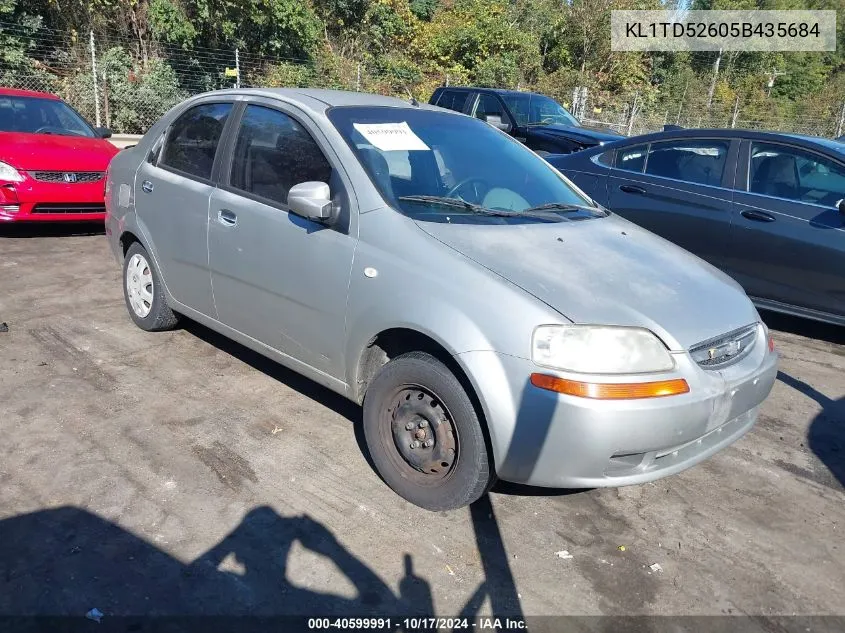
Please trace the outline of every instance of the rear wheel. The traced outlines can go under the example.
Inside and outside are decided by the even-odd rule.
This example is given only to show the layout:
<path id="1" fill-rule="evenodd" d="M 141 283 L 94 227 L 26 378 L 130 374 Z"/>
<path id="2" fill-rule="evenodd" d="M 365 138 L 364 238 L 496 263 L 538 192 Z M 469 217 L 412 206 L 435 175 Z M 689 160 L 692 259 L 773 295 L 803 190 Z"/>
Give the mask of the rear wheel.
<path id="1" fill-rule="evenodd" d="M 379 474 L 392 489 L 411 503 L 430 510 L 448 510 L 468 505 L 480 497 L 492 482 L 489 459 L 479 419 L 470 399 L 458 380 L 446 366 L 431 355 L 420 352 L 412 352 L 397 357 L 383 366 L 368 388 L 364 401 L 364 431 L 368 447 Z"/>
<path id="2" fill-rule="evenodd" d="M 138 242 L 131 244 L 124 259 L 123 280 L 124 296 L 130 316 L 137 326 L 146 331 L 159 331 L 171 329 L 177 325 L 178 318 L 169 307 L 157 272 L 148 253 Z"/>

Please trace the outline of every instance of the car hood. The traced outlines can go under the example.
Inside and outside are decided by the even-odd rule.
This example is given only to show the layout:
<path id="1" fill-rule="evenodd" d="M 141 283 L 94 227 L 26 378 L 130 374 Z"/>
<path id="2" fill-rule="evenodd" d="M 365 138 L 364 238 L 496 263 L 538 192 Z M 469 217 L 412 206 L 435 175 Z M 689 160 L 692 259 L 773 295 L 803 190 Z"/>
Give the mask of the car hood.
<path id="1" fill-rule="evenodd" d="M 529 133 L 546 136 L 556 137 L 558 136 L 594 144 L 615 141 L 623 138 L 623 136 L 609 129 L 605 129 L 583 126 L 568 126 L 557 124 L 551 125 L 535 125 L 528 128 Z"/>
<path id="2" fill-rule="evenodd" d="M 119 150 L 105 139 L 74 136 L 67 136 L 48 134 L 29 134 L 0 132 L 0 161 L 6 162 L 21 170 L 64 170 L 87 171 L 104 171 L 108 165 L 110 160 Z"/>
<path id="3" fill-rule="evenodd" d="M 757 312 L 740 286 L 729 277 L 685 250 L 617 216 L 580 221 L 513 225 L 452 224 L 417 221 L 418 226 L 431 236 L 536 297 L 573 322 L 644 327 L 654 332 L 673 350 L 688 349 L 698 343 L 758 321 Z"/>

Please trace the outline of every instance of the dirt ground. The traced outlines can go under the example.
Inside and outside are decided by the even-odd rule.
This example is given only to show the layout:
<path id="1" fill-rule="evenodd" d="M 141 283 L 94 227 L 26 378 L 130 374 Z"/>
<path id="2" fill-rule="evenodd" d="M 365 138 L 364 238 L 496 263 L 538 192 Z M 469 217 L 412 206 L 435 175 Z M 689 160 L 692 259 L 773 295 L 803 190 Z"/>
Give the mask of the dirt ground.
<path id="1" fill-rule="evenodd" d="M 781 374 L 754 430 L 735 445 L 687 472 L 645 486 L 584 491 L 543 490 L 501 485 L 469 510 L 433 514 L 405 503 L 382 483 L 368 463 L 358 425 L 360 410 L 338 396 L 191 322 L 175 332 L 150 334 L 137 329 L 128 318 L 121 291 L 120 273 L 102 234 L 81 234 L 76 230 L 0 228 L 0 319 L 10 326 L 0 340 L 0 614 L 83 614 L 94 607 L 107 614 L 391 614 L 662 614 L 845 615 L 845 330 L 764 313 L 781 355 Z"/>

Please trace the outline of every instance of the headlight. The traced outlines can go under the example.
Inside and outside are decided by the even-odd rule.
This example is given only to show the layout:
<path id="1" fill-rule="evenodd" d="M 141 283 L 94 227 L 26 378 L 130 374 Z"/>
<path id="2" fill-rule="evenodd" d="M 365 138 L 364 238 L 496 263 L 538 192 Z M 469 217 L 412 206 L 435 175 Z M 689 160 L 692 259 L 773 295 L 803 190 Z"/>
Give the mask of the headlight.
<path id="1" fill-rule="evenodd" d="M 546 325 L 535 328 L 532 343 L 532 360 L 539 365 L 561 370 L 592 374 L 623 374 L 661 372 L 671 370 L 675 364 L 663 343 L 651 332 L 642 328 L 584 325 Z"/>
<path id="2" fill-rule="evenodd" d="M 9 164 L 0 161 L 0 181 L 13 182 L 22 182 L 24 179 L 20 172 Z"/>

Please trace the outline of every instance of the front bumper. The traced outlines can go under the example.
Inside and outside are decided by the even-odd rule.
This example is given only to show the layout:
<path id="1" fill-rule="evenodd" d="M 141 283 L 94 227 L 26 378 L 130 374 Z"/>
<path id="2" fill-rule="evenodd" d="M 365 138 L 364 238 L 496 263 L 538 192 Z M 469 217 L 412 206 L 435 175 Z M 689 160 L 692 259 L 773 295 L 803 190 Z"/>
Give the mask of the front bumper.
<path id="1" fill-rule="evenodd" d="M 104 196 L 104 179 L 90 183 L 75 183 L 71 184 L 40 182 L 27 177 L 24 181 L 13 185 L 18 204 L 0 204 L 0 223 L 21 222 L 66 222 L 103 221 L 105 217 Z"/>
<path id="2" fill-rule="evenodd" d="M 685 470 L 736 441 L 754 425 L 760 405 L 772 389 L 777 373 L 777 354 L 768 351 L 765 331 L 760 327 L 753 351 L 736 364 L 720 370 L 703 370 L 685 353 L 675 354 L 677 368 L 671 374 L 643 377 L 625 377 L 621 380 L 655 380 L 683 377 L 691 386 L 688 394 L 637 400 L 596 400 L 564 395 L 534 387 L 528 380 L 532 372 L 554 373 L 539 368 L 529 360 L 490 352 L 470 352 L 458 355 L 478 393 L 487 418 L 498 476 L 504 480 L 546 487 L 586 488 L 629 485 L 650 481 Z"/>

